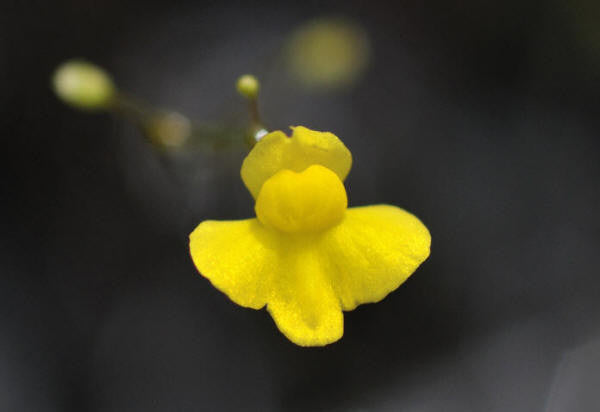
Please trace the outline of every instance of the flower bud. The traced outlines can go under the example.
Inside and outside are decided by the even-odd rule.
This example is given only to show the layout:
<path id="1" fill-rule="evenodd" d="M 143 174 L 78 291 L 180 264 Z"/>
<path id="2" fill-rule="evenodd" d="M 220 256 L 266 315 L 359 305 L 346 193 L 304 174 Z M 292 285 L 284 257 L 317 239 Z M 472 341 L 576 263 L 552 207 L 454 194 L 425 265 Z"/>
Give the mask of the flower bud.
<path id="1" fill-rule="evenodd" d="M 244 97 L 248 99 L 256 99 L 260 88 L 260 84 L 256 77 L 250 74 L 246 74 L 239 77 L 237 81 L 236 87 L 239 94 Z"/>
<path id="2" fill-rule="evenodd" d="M 182 146 L 190 136 L 192 131 L 192 125 L 189 119 L 181 114 L 176 112 L 159 112 L 148 119 L 145 129 L 152 142 L 160 147 L 170 149 L 176 149 Z"/>
<path id="3" fill-rule="evenodd" d="M 54 90 L 58 97 L 66 103 L 74 107 L 82 109 L 95 110 L 105 108 L 110 104 L 115 94 L 116 89 L 112 80 L 108 73 L 101 68 L 93 64 L 80 60 L 70 60 L 60 65 L 55 71 L 52 80 Z"/>

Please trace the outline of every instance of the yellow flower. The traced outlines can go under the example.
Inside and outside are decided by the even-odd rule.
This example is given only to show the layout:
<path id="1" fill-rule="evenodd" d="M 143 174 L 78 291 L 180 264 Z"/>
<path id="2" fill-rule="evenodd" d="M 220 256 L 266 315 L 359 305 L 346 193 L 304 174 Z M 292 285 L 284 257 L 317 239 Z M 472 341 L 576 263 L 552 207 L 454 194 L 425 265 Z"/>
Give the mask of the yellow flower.
<path id="1" fill-rule="evenodd" d="M 415 216 L 395 206 L 383 205 L 347 208 L 347 197 L 343 182 L 351 167 L 351 153 L 334 134 L 314 131 L 299 126 L 294 128 L 291 138 L 280 131 L 270 133 L 258 142 L 243 162 L 241 173 L 242 179 L 256 200 L 255 209 L 257 218 L 237 221 L 204 221 L 190 234 L 190 252 L 198 271 L 236 303 L 256 310 L 266 306 L 280 331 L 293 342 L 302 346 L 322 346 L 338 340 L 343 334 L 343 311 L 353 310 L 360 304 L 379 301 L 405 281 L 429 255 L 431 238 L 428 230 Z"/>

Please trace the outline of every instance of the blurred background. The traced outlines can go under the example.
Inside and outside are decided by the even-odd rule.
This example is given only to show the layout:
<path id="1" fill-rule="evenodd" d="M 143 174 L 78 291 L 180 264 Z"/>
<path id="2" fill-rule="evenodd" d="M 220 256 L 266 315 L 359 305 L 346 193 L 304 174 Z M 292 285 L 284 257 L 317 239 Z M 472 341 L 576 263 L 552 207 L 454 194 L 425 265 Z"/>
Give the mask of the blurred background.
<path id="1" fill-rule="evenodd" d="M 600 411 L 600 347 L 599 204 L 600 3 L 591 0 L 330 2 L 141 2 L 80 0 L 63 2 L 5 1 L 0 7 L 0 122 L 2 134 L 0 236 L 0 410 L 7 411 L 500 411 Z M 188 255 L 187 236 L 201 220 L 253 217 L 253 202 L 238 176 L 244 145 L 215 149 L 160 150 L 129 120 L 103 112 L 83 112 L 64 105 L 52 92 L 50 79 L 56 66 L 75 56 L 104 66 L 121 89 L 152 105 L 178 111 L 197 122 L 223 127 L 248 124 L 246 102 L 235 93 L 235 80 L 241 73 L 253 73 L 261 79 L 260 109 L 271 130 L 298 124 L 336 133 L 353 153 L 354 165 L 347 182 L 351 205 L 392 203 L 415 213 L 431 229 L 432 255 L 405 284 L 383 301 L 345 314 L 345 337 L 325 348 L 298 348 L 277 331 L 267 312 L 239 308 L 198 275 Z"/>

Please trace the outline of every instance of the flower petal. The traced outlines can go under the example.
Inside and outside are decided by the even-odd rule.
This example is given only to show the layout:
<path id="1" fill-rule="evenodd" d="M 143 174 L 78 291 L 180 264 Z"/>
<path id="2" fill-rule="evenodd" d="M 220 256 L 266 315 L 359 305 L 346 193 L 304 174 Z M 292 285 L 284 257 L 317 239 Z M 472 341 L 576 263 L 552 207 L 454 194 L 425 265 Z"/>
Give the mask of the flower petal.
<path id="1" fill-rule="evenodd" d="M 326 270 L 336 293 L 344 310 L 351 310 L 360 304 L 379 301 L 402 284 L 429 255 L 431 239 L 428 229 L 413 215 L 397 207 L 388 205 L 378 205 L 348 209 L 344 221 L 324 234 L 319 247 L 324 257 L 328 258 L 329 266 Z"/>
<path id="2" fill-rule="evenodd" d="M 316 164 L 323 165 L 337 174 L 343 182 L 350 170 L 352 162 L 351 154 L 344 144 L 332 133 L 314 131 L 301 126 L 291 128 L 293 132 L 289 139 L 282 131 L 275 131 L 262 138 L 254 147 L 245 159 L 242 165 L 241 172 L 242 179 L 254 198 L 257 197 L 264 182 L 279 171 L 283 169 L 289 169 L 296 172 L 301 172 L 311 165 Z"/>
<path id="3" fill-rule="evenodd" d="M 339 302 L 328 278 L 323 271 L 324 267 L 322 260 L 318 251 L 310 241 L 299 247 L 291 242 L 284 246 L 285 254 L 281 254 L 280 271 L 274 285 L 273 294 L 269 300 L 267 307 L 280 331 L 289 339 L 298 345 L 305 346 L 322 346 L 336 341 L 343 336 L 343 314 Z"/>
<path id="4" fill-rule="evenodd" d="M 227 295 L 236 303 L 242 306 L 256 309 L 260 309 L 266 304 L 270 291 L 270 279 L 277 269 L 277 257 L 271 247 L 274 240 L 275 234 L 267 230 L 255 219 L 234 221 L 204 221 L 190 234 L 190 252 L 193 260 L 198 270 L 204 277 L 208 278 L 215 287 Z"/>

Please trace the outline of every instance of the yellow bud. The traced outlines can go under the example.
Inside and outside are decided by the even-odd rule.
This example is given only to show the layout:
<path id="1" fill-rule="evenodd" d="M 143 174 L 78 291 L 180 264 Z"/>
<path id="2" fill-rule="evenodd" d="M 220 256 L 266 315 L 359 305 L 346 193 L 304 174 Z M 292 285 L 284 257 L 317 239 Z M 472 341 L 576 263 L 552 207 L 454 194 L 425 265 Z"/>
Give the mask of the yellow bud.
<path id="1" fill-rule="evenodd" d="M 256 77 L 250 74 L 246 74 L 239 77 L 237 81 L 236 87 L 239 94 L 246 98 L 251 99 L 256 99 L 260 88 L 260 84 Z"/>
<path id="2" fill-rule="evenodd" d="M 60 65 L 55 71 L 52 80 L 54 90 L 58 97 L 66 103 L 74 107 L 82 109 L 95 110 L 105 108 L 109 105 L 115 94 L 116 89 L 112 80 L 108 73 L 101 68 L 95 65 L 82 60 L 70 60 Z"/>
<path id="3" fill-rule="evenodd" d="M 146 131 L 152 142 L 161 147 L 172 149 L 176 149 L 182 146 L 190 136 L 192 131 L 192 126 L 190 120 L 186 117 L 176 112 L 160 112 L 151 117 L 148 121 L 146 127 Z"/>

